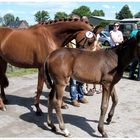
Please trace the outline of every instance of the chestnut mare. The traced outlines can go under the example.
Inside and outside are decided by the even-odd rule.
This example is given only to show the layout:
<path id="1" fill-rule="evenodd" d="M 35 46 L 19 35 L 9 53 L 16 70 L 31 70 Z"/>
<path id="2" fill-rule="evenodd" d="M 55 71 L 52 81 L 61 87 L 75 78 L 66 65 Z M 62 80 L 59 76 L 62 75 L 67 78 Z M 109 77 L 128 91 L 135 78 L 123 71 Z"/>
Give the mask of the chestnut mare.
<path id="1" fill-rule="evenodd" d="M 60 129 L 63 131 L 65 136 L 69 136 L 70 133 L 65 127 L 63 119 L 61 112 L 61 104 L 64 93 L 64 89 L 69 82 L 70 77 L 71 77 L 81 82 L 93 84 L 101 84 L 103 88 L 102 98 L 101 105 L 101 112 L 99 120 L 98 129 L 102 136 L 103 137 L 109 137 L 104 129 L 104 123 L 105 115 L 107 111 L 110 95 L 112 99 L 112 105 L 110 111 L 108 115 L 107 121 L 108 125 L 111 121 L 114 113 L 115 107 L 117 105 L 118 99 L 115 90 L 114 85 L 121 79 L 124 70 L 133 59 L 138 57 L 140 61 L 140 33 L 139 31 L 136 38 L 132 38 L 117 46 L 113 48 L 103 49 L 93 52 L 94 51 L 89 51 L 77 49 L 67 48 L 60 49 L 53 52 L 47 57 L 45 64 L 46 83 L 48 87 L 52 87 L 49 95 L 48 108 L 48 115 L 47 122 L 50 127 L 55 131 L 56 127 L 53 122 L 52 117 L 52 111 L 54 107 L 59 124 Z"/>
<path id="2" fill-rule="evenodd" d="M 90 38 L 87 39 L 85 36 L 85 32 L 90 31 L 92 31 L 92 27 L 87 23 L 81 20 L 73 19 L 75 20 L 69 19 L 65 20 L 54 21 L 50 23 L 46 24 L 45 23 L 39 24 L 33 26 L 28 29 L 22 30 L 18 30 L 7 28 L 0 28 L 0 69 L 1 67 L 0 76 L 1 94 L 3 101 L 7 101 L 6 97 L 5 96 L 4 88 L 8 86 L 8 81 L 6 75 L 5 76 L 7 66 L 7 62 L 15 66 L 23 68 L 38 68 L 38 82 L 36 95 L 34 104 L 35 104 L 37 110 L 37 114 L 40 115 L 42 112 L 39 106 L 40 98 L 40 96 L 42 92 L 44 81 L 44 71 L 43 64 L 47 55 L 51 53 L 53 51 L 59 48 L 63 47 L 73 39 L 76 38 L 76 39 L 79 43 L 79 45 L 83 45 L 83 41 L 85 46 L 89 46 L 90 45 L 94 42 L 96 37 L 94 35 Z M 79 34 L 82 34 L 82 41 L 81 39 L 81 35 Z M 84 38 L 83 35 L 83 31 L 84 33 Z M 78 35 L 77 39 L 76 37 Z"/>

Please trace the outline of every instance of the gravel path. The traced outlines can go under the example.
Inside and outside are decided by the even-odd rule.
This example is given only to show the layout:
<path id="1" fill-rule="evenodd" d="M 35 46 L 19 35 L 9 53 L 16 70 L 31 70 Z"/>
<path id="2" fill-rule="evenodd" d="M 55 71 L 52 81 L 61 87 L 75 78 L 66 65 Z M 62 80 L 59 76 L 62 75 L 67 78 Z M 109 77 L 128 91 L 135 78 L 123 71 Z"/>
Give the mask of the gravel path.
<path id="1" fill-rule="evenodd" d="M 31 138 L 64 138 L 60 130 L 56 133 L 51 132 L 51 130 L 47 127 L 46 123 L 47 109 L 47 96 L 49 91 L 44 85 L 43 93 L 41 97 L 41 106 L 40 106 L 44 113 L 44 116 L 37 117 L 34 112 L 35 108 L 33 104 L 36 88 L 37 78 L 37 74 L 31 74 L 33 75 L 28 75 L 20 77 L 9 78 L 10 84 L 6 91 L 7 97 L 9 101 L 6 112 L 0 111 L 0 137 L 7 138 L 12 137 L 23 138 L 27 137 Z M 109 125 L 105 125 L 105 129 L 107 130 L 109 137 L 114 138 L 140 138 L 140 85 L 138 81 L 134 81 L 123 78 L 116 86 L 117 94 L 118 94 L 119 102 L 116 108 L 112 123 Z M 65 95 L 66 102 L 67 102 L 70 108 L 66 110 L 62 110 L 63 115 L 66 127 L 72 134 L 72 138 L 96 138 L 101 136 L 98 131 L 97 128 L 99 117 L 100 112 L 101 94 L 96 94 L 93 96 L 88 97 L 89 103 L 85 105 L 81 104 L 79 108 L 73 107 L 70 103 L 69 98 L 69 94 L 67 91 Z M 57 127 L 59 126 L 54 113 L 53 116 Z"/>

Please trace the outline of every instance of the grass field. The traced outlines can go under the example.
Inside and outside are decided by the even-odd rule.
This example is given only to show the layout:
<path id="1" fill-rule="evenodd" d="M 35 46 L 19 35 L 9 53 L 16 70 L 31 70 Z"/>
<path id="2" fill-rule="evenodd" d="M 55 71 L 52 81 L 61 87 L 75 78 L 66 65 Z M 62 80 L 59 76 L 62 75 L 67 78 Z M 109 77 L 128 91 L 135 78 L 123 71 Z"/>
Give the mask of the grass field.
<path id="1" fill-rule="evenodd" d="M 29 68 L 31 69 L 20 68 L 16 68 L 16 69 L 12 71 L 8 70 L 7 73 L 7 75 L 8 77 L 21 76 L 29 74 L 32 74 L 38 72 L 38 69 L 33 69 Z"/>

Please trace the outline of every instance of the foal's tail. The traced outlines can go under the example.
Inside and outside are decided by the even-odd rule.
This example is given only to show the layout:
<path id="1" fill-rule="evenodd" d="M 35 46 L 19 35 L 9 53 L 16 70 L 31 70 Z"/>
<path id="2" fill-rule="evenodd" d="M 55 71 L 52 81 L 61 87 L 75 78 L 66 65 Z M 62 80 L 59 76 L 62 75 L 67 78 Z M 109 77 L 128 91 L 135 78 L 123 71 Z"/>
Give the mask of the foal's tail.
<path id="1" fill-rule="evenodd" d="M 44 69 L 45 73 L 44 72 L 45 76 L 45 82 L 48 88 L 48 89 L 52 88 L 53 83 L 52 82 L 48 69 L 48 65 L 47 67 L 48 64 L 46 60 L 45 62 L 44 67 L 45 71 Z"/>

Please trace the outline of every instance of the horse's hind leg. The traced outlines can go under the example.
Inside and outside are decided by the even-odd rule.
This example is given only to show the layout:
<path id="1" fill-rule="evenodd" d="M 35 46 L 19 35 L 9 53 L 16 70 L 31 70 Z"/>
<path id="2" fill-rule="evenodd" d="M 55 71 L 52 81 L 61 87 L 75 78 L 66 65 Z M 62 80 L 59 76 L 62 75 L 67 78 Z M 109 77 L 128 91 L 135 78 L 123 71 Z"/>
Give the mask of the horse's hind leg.
<path id="1" fill-rule="evenodd" d="M 6 98 L 4 88 L 6 88 L 9 84 L 6 74 L 5 75 L 7 68 L 7 62 L 5 61 L 0 57 L 0 83 L 1 93 L 1 97 L 4 103 L 7 103 L 8 101 Z"/>
<path id="2" fill-rule="evenodd" d="M 42 111 L 39 106 L 40 100 L 40 98 L 42 91 L 44 83 L 44 71 L 43 67 L 39 69 L 38 76 L 38 82 L 36 95 L 35 99 L 34 104 L 36 108 L 36 115 L 40 116 L 42 113 Z"/>
<path id="3" fill-rule="evenodd" d="M 65 128 L 65 126 L 63 118 L 61 111 L 61 106 L 64 93 L 65 86 L 63 85 L 58 84 L 55 86 L 56 90 L 56 102 L 54 107 L 56 111 L 56 115 L 59 123 L 59 127 L 61 130 L 62 131 L 63 131 L 65 136 L 67 137 L 70 136 L 70 132 Z"/>
<path id="4" fill-rule="evenodd" d="M 107 120 L 106 120 L 109 125 L 111 121 L 114 114 L 114 111 L 116 106 L 118 102 L 118 98 L 114 87 L 111 94 L 112 101 L 112 105 L 109 113 L 108 116 Z"/>

